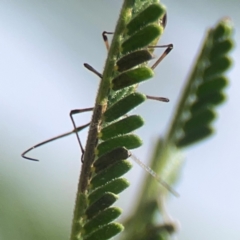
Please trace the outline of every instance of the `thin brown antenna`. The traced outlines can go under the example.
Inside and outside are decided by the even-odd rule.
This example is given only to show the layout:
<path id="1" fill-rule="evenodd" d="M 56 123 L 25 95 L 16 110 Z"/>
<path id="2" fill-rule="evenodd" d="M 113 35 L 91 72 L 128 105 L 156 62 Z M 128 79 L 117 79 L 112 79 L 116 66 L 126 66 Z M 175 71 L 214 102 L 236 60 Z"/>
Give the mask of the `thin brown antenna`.
<path id="1" fill-rule="evenodd" d="M 145 170 L 151 175 L 164 187 L 176 197 L 179 197 L 180 196 L 178 192 L 177 192 L 165 181 L 155 172 L 149 167 L 147 166 L 135 156 L 131 153 L 131 158 L 141 167 Z"/>

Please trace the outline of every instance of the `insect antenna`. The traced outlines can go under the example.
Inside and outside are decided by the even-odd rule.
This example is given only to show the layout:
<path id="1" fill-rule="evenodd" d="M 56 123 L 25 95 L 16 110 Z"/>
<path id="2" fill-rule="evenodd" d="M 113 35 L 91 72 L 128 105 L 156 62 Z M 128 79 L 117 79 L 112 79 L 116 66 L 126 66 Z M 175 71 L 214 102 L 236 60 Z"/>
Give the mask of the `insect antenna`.
<path id="1" fill-rule="evenodd" d="M 154 171 L 149 167 L 146 165 L 136 157 L 136 156 L 131 153 L 131 158 L 141 167 L 151 175 L 164 187 L 176 197 L 179 197 L 180 196 L 179 193 L 175 190 L 165 181 Z"/>

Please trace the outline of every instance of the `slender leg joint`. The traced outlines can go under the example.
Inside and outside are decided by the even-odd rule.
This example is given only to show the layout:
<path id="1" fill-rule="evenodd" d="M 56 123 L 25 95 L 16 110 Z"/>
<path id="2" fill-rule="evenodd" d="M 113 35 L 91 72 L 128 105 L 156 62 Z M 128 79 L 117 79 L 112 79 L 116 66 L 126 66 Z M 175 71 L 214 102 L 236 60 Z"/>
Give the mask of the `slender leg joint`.
<path id="1" fill-rule="evenodd" d="M 152 46 L 148 46 L 148 48 L 166 48 L 166 49 L 163 53 L 158 59 L 152 66 L 152 67 L 150 68 L 155 69 L 158 65 L 169 53 L 173 48 L 173 44 L 168 44 L 168 45 Z"/>
<path id="2" fill-rule="evenodd" d="M 94 109 L 92 108 L 86 108 L 82 109 L 79 109 L 71 110 L 69 116 L 70 114 L 70 116 L 74 129 L 73 131 L 75 132 L 77 139 L 83 156 L 84 153 L 84 149 L 81 142 L 80 138 L 78 134 L 78 130 L 79 131 L 77 127 L 76 126 L 75 122 L 73 118 L 73 115 L 76 114 L 84 112 L 92 111 Z M 84 125 L 84 127 L 87 126 L 91 125 L 90 124 L 89 122 L 88 124 Z"/>
<path id="3" fill-rule="evenodd" d="M 115 33 L 111 32 L 104 31 L 102 34 L 103 39 L 106 47 L 109 52 L 109 50 L 110 48 L 107 36 L 107 34 L 113 34 Z"/>

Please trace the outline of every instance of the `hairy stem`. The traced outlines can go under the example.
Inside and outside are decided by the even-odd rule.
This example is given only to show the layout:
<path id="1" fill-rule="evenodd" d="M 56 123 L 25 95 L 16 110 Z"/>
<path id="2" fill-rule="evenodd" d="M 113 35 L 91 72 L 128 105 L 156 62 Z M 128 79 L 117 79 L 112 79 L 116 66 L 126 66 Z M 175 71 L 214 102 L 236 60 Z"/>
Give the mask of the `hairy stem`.
<path id="1" fill-rule="evenodd" d="M 83 215 L 84 216 L 87 205 L 88 183 L 91 172 L 91 166 L 95 158 L 95 148 L 97 144 L 98 140 L 97 136 L 101 120 L 102 115 L 105 110 L 107 106 L 107 97 L 110 89 L 110 85 L 112 77 L 112 72 L 114 68 L 115 62 L 114 57 L 119 51 L 121 36 L 128 20 L 131 15 L 131 9 L 134 3 L 134 0 L 125 0 L 120 14 L 119 20 L 116 27 L 111 46 L 105 66 L 102 80 L 101 80 L 97 96 L 89 131 L 83 162 L 81 173 L 78 185 L 73 219 L 72 224 L 72 229 L 71 233 L 70 240 L 75 240 L 80 239 L 81 223 Z"/>

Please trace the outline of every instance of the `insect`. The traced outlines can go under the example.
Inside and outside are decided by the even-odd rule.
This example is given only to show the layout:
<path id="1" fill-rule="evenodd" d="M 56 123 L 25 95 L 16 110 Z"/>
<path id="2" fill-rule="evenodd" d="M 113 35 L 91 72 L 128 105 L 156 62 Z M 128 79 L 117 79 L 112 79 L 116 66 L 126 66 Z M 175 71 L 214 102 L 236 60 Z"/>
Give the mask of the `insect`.
<path id="1" fill-rule="evenodd" d="M 115 66 L 116 70 L 120 74 L 112 80 L 112 88 L 109 92 L 108 100 L 109 99 L 107 111 L 103 114 L 105 123 L 102 124 L 102 128 L 99 136 L 102 141 L 98 146 L 98 157 L 114 150 L 117 146 L 113 140 L 117 142 L 122 142 L 120 147 L 126 147 L 126 149 L 132 149 L 137 147 L 141 144 L 134 135 L 126 135 L 129 133 L 144 125 L 143 120 L 140 116 L 126 116 L 125 114 L 147 99 L 157 100 L 164 102 L 168 102 L 168 98 L 145 95 L 136 92 L 135 89 L 138 83 L 144 81 L 153 76 L 152 70 L 156 68 L 157 66 L 173 48 L 172 44 L 156 46 L 147 44 L 153 40 L 145 37 L 145 42 L 136 44 L 136 40 L 142 35 L 146 36 L 147 33 L 157 31 L 166 26 L 167 18 L 166 12 L 164 15 L 162 7 L 158 4 L 152 4 L 131 21 L 128 25 L 128 34 L 130 37 L 122 45 L 123 49 L 122 54 L 123 56 L 118 59 Z M 84 149 L 78 134 L 77 133 L 90 125 L 90 122 L 77 128 L 72 115 L 93 110 L 93 108 L 87 108 L 83 109 L 78 109 L 70 111 L 70 117 L 75 129 L 71 131 L 52 138 L 33 146 L 22 153 L 23 158 L 34 161 L 38 161 L 38 160 L 25 155 L 32 150 L 45 144 L 74 133 L 76 133 L 77 138 L 82 154 L 82 160 L 84 155 Z M 141 65 L 154 58 L 151 52 L 155 48 L 167 48 L 164 52 L 150 68 Z M 133 156 L 134 160 L 157 179 L 157 175 L 153 171 L 142 163 L 137 158 Z M 103 31 L 102 36 L 108 52 L 110 48 L 108 40 L 107 34 L 113 34 L 113 32 L 109 32 Z M 104 77 L 91 66 L 85 62 L 84 66 L 89 70 L 94 73 L 100 78 Z M 145 21 L 142 25 L 142 17 L 150 13 L 153 15 L 149 22 Z M 157 180 L 159 181 L 172 192 L 176 195 L 175 191 L 170 188 L 163 180 Z M 151 22 L 160 16 L 160 25 Z M 133 146 L 126 146 L 128 141 L 130 141 L 133 140 Z M 118 101 L 116 95 L 123 95 L 123 97 Z M 136 31 L 136 26 L 142 30 Z M 115 122 L 118 118 L 123 118 L 119 121 Z M 112 144 L 109 144 L 109 139 L 111 139 Z M 145 48 L 140 45 L 147 45 Z M 151 13 L 153 12 L 157 15 L 155 16 Z"/>
<path id="2" fill-rule="evenodd" d="M 108 62 L 107 68 L 111 69 L 110 74 L 105 71 L 101 74 L 88 64 L 83 64 L 87 69 L 94 73 L 101 79 L 100 88 L 95 107 L 70 111 L 70 117 L 74 127 L 73 131 L 61 135 L 40 143 L 25 151 L 22 156 L 27 159 L 36 161 L 38 160 L 25 156 L 28 152 L 37 147 L 62 137 L 75 133 L 77 137 L 82 153 L 82 167 L 80 180 L 78 189 L 88 198 L 88 205 L 85 210 L 85 214 L 88 222 L 95 217 L 96 208 L 102 205 L 98 202 L 104 198 L 111 197 L 105 190 L 101 193 L 101 189 L 108 189 L 107 191 L 114 194 L 120 193 L 127 187 L 119 177 L 131 168 L 126 159 L 131 156 L 140 166 L 144 168 L 151 174 L 165 187 L 175 195 L 178 195 L 169 185 L 160 178 L 150 169 L 139 161 L 129 150 L 142 146 L 142 142 L 140 138 L 131 132 L 141 127 L 144 123 L 143 119 L 137 115 L 129 115 L 130 111 L 142 103 L 147 99 L 151 99 L 166 102 L 170 101 L 166 98 L 150 96 L 137 92 L 136 89 L 139 83 L 147 80 L 153 77 L 154 73 L 153 71 L 172 49 L 172 44 L 157 46 L 156 43 L 166 25 L 167 19 L 165 8 L 157 2 L 146 7 L 141 11 L 135 14 L 125 26 L 117 40 L 113 39 L 117 43 L 115 48 L 109 45 L 107 35 L 113 33 L 104 31 L 102 35 L 107 49 L 114 56 Z M 93 110 L 93 114 L 91 122 L 80 127 L 76 127 L 73 117 L 74 114 Z M 77 132 L 89 126 L 89 136 L 84 150 Z M 154 59 L 153 52 L 154 48 L 165 48 L 164 52 L 155 62 L 151 67 L 146 66 L 149 61 Z M 113 197 L 108 206 L 104 205 L 99 211 L 104 211 L 115 201 Z M 112 186 L 119 186 L 123 186 L 117 189 Z M 87 222 L 84 226 L 86 232 L 87 226 Z M 77 196 L 76 204 L 80 201 Z"/>

